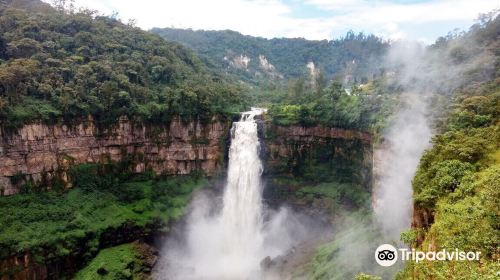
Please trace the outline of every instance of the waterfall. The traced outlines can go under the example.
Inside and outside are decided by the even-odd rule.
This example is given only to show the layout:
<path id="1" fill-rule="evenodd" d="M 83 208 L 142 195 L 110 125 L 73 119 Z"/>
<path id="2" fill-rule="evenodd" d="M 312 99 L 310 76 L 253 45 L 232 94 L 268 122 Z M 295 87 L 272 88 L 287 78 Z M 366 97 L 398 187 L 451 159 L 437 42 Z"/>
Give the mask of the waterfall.
<path id="1" fill-rule="evenodd" d="M 265 247 L 265 238 L 263 222 L 262 188 L 261 179 L 263 168 L 259 155 L 260 146 L 255 116 L 262 114 L 263 109 L 253 108 L 248 112 L 242 113 L 241 119 L 233 124 L 231 131 L 231 143 L 229 151 L 229 158 L 227 180 L 224 191 L 221 210 L 214 214 L 212 210 L 214 199 L 202 195 L 195 197 L 191 204 L 192 208 L 187 223 L 185 244 L 179 244 L 178 240 L 167 243 L 165 264 L 159 270 L 157 278 L 164 279 L 218 280 L 259 279 L 260 267 L 260 262 L 264 257 L 272 254 Z M 286 238 L 285 234 L 281 235 Z"/>
<path id="2" fill-rule="evenodd" d="M 255 255 L 262 246 L 262 238 L 261 234 L 262 224 L 262 190 L 261 183 L 262 165 L 259 155 L 259 142 L 257 132 L 257 124 L 254 119 L 256 114 L 260 114 L 260 110 L 254 110 L 249 112 L 243 113 L 240 121 L 234 123 L 231 131 L 232 139 L 229 154 L 229 159 L 227 183 L 223 200 L 223 207 L 220 219 L 220 223 L 224 229 L 224 235 L 226 243 L 224 247 L 224 253 L 231 258 L 241 259 L 248 258 Z"/>

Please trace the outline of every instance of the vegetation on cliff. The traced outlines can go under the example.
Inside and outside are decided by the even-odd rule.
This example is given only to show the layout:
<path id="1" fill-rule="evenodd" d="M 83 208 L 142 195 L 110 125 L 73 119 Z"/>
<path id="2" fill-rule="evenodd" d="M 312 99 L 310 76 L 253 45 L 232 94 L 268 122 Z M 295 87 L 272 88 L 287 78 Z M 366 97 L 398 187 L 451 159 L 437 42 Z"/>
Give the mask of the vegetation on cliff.
<path id="1" fill-rule="evenodd" d="M 267 39 L 242 35 L 233 31 L 198 31 L 169 28 L 155 28 L 151 31 L 169 40 L 179 42 L 194 50 L 211 65 L 221 72 L 230 72 L 230 76 L 250 84 L 246 89 L 250 93 L 248 97 L 254 105 L 269 108 L 269 113 L 275 124 L 311 126 L 320 124 L 324 126 L 379 131 L 396 103 L 396 94 L 390 94 L 398 91 L 397 87 L 387 80 L 382 60 L 390 45 L 374 35 L 347 33 L 345 37 L 330 41 L 311 41 L 303 39 Z M 244 57 L 249 59 L 248 64 L 237 62 Z M 311 61 L 315 64 L 314 69 L 306 67 Z M 271 63 L 272 67 L 266 64 Z"/>
<path id="2" fill-rule="evenodd" d="M 8 0 L 0 6 L 0 56 L 0 125 L 7 128 L 18 127 L 27 122 L 40 120 L 46 122 L 68 121 L 92 115 L 99 124 L 110 125 L 115 123 L 118 117 L 126 115 L 133 121 L 163 123 L 178 115 L 185 119 L 201 118 L 206 119 L 215 115 L 228 116 L 243 110 L 247 104 L 258 104 L 271 107 L 270 112 L 277 124 L 323 125 L 367 130 L 379 125 L 376 119 L 383 119 L 386 115 L 380 112 L 390 107 L 393 97 L 385 95 L 388 91 L 380 71 L 376 71 L 380 79 L 369 86 L 344 89 L 337 81 L 327 87 L 328 80 L 351 76 L 351 71 L 362 73 L 364 84 L 373 78 L 369 65 L 384 54 L 389 45 L 376 36 L 349 33 L 342 39 L 329 42 L 312 42 L 300 39 L 284 39 L 268 40 L 241 35 L 233 32 L 198 32 L 174 30 L 152 30 L 168 38 L 183 42 L 203 56 L 215 57 L 223 63 L 223 50 L 252 51 L 256 56 L 260 49 L 270 52 L 270 59 L 280 61 L 279 66 L 290 78 L 290 83 L 261 86 L 257 89 L 228 82 L 232 77 L 223 77 L 224 67 L 210 69 L 191 51 L 177 43 L 166 41 L 157 36 L 110 17 L 102 16 L 91 10 L 54 9 L 37 1 Z M 311 60 L 327 67 L 309 75 L 306 65 Z M 256 43 L 245 46 L 246 40 Z M 251 77 L 254 82 L 259 78 Z"/>
<path id="3" fill-rule="evenodd" d="M 443 75 L 415 75 L 423 80 L 443 77 L 436 88 L 430 110 L 435 122 L 435 130 L 439 133 L 433 138 L 432 148 L 423 155 L 417 172 L 413 180 L 414 220 L 414 229 L 401 233 L 401 240 L 413 248 L 424 251 L 454 250 L 481 251 L 481 261 L 440 261 L 406 262 L 403 270 L 396 275 L 396 279 L 498 279 L 498 236 L 500 236 L 498 207 L 499 203 L 500 139 L 499 115 L 500 111 L 499 48 L 498 33 L 500 29 L 500 19 L 494 12 L 482 17 L 479 23 L 471 27 L 470 31 L 441 38 L 433 45 L 428 48 L 428 70 L 442 69 L 440 64 L 445 60 L 450 72 Z M 372 254 L 377 246 L 388 241 L 373 222 L 368 211 L 365 217 L 355 217 L 354 222 L 341 224 L 342 228 L 333 241 L 319 247 L 308 267 L 309 277 L 313 279 L 345 279 L 355 277 L 356 273 L 365 272 L 386 277 L 394 276 L 398 266 L 383 269 L 374 262 Z M 377 279 L 377 277 L 359 273 L 356 279 Z M 415 79 L 412 86 L 420 81 Z M 365 255 L 371 258 L 362 259 Z"/>
<path id="4" fill-rule="evenodd" d="M 126 115 L 135 120 L 145 122 L 166 122 L 176 115 L 186 118 L 208 118 L 214 115 L 227 115 L 241 110 L 242 100 L 238 86 L 227 83 L 219 76 L 210 70 L 189 50 L 176 43 L 168 42 L 157 36 L 130 25 L 124 24 L 112 17 L 102 16 L 91 10 L 55 10 L 36 1 L 9 0 L 0 2 L 0 84 L 0 126 L 15 127 L 34 120 L 52 122 L 62 119 L 71 120 L 92 115 L 100 123 L 113 124 L 119 116 Z"/>
<path id="5" fill-rule="evenodd" d="M 280 156 L 276 159 L 268 161 L 264 177 L 266 181 L 266 195 L 271 199 L 284 200 L 303 205 L 315 205 L 314 207 L 324 210 L 326 213 L 335 215 L 338 210 L 357 209 L 369 205 L 371 189 L 371 171 L 370 144 L 364 144 L 358 139 L 318 139 L 303 141 L 295 141 L 288 139 L 282 145 L 291 150 L 288 156 Z M 272 131 L 266 130 L 266 141 L 272 142 Z M 307 149 L 301 149 L 301 145 L 308 145 Z M 271 150 L 270 157 L 277 157 Z"/>
<path id="6" fill-rule="evenodd" d="M 379 61 L 389 45 L 375 36 L 349 33 L 342 39 L 331 41 L 308 41 L 301 39 L 267 39 L 249 37 L 230 31 L 213 32 L 170 29 L 153 29 L 162 36 L 180 42 L 200 53 L 201 59 L 180 44 L 165 41 L 158 36 L 89 10 L 54 9 L 33 0 L 0 0 L 0 127 L 15 128 L 31 121 L 68 122 L 91 115 L 99 125 L 114 124 L 121 115 L 142 123 L 165 123 L 176 117 L 207 120 L 215 115 L 227 117 L 253 103 L 270 108 L 267 116 L 273 125 L 310 127 L 314 125 L 368 131 L 377 136 L 387 124 L 398 105 L 401 88 L 384 69 L 370 67 L 374 61 Z M 429 48 L 431 55 L 438 56 L 445 54 L 452 78 L 461 77 L 457 87 L 450 90 L 444 80 L 430 109 L 439 108 L 433 145 L 423 156 L 413 182 L 415 209 L 415 229 L 402 233 L 401 240 L 418 249 L 481 251 L 480 262 L 408 262 L 397 279 L 449 278 L 454 279 L 496 279 L 499 269 L 500 125 L 500 81 L 499 44 L 500 20 L 497 16 L 472 27 L 469 32 L 441 38 Z M 77 274 L 77 279 L 98 279 L 133 278 L 143 266 L 134 244 L 107 248 L 146 236 L 155 231 L 168 229 L 168 223 L 181 217 L 193 191 L 207 184 L 203 176 L 156 177 L 150 173 L 130 175 L 124 162 L 115 164 L 84 164 L 71 167 L 68 174 L 73 188 L 66 190 L 58 177 L 53 184 L 37 184 L 20 173 L 12 178 L 14 185 L 21 186 L 21 194 L 0 198 L 0 259 L 31 254 L 39 264 L 69 257 L 79 260 L 77 266 L 89 265 Z M 306 269 L 307 278 L 315 279 L 380 279 L 366 274 L 356 274 L 361 271 L 388 276 L 394 272 L 364 265 L 373 261 L 371 244 L 380 237 L 379 229 L 372 222 L 370 191 L 371 172 L 367 170 L 365 148 L 360 139 L 338 142 L 316 138 L 306 144 L 286 139 L 281 144 L 292 152 L 274 166 L 265 166 L 272 195 L 305 205 L 325 209 L 337 216 L 354 214 L 354 221 L 338 222 L 348 229 L 339 234 L 336 239 L 319 247 Z M 14 276 L 18 267 L 1 267 L 0 276 Z M 234 78 L 249 83 L 244 87 L 230 80 Z M 353 238 L 359 247 L 345 247 Z M 207 139 L 198 139 L 190 144 L 204 144 Z M 268 131 L 267 140 L 272 140 L 274 131 Z M 251 59 L 236 66 L 246 55 Z M 453 69 L 466 70 L 457 75 Z M 305 67 L 311 61 L 315 68 Z M 494 54 L 482 58 L 481 53 Z"/>
<path id="7" fill-rule="evenodd" d="M 493 79 L 489 81 L 469 84 L 455 93 L 452 109 L 446 120 L 439 127 L 440 133 L 433 138 L 433 147 L 424 154 L 413 182 L 416 226 L 412 231 L 403 234 L 407 243 L 425 251 L 430 248 L 434 251 L 445 249 L 452 251 L 456 248 L 466 251 L 481 252 L 481 261 L 409 262 L 399 279 L 426 279 L 440 277 L 451 279 L 494 279 L 498 278 L 499 262 L 499 243 L 500 230 L 498 223 L 500 219 L 498 210 L 500 193 L 500 127 L 499 123 L 500 107 L 500 79 L 498 74 L 500 70 L 498 33 L 500 29 L 500 17 L 489 19 L 468 33 L 453 39 L 440 41 L 441 44 L 452 45 L 458 40 L 468 39 L 475 43 L 479 43 L 487 50 L 491 50 L 494 54 L 495 73 Z"/>
<path id="8" fill-rule="evenodd" d="M 373 215 L 366 203 L 364 208 L 355 212 L 346 212 L 342 213 L 336 223 L 343 228 L 337 232 L 333 240 L 318 247 L 311 261 L 304 268 L 308 279 L 312 279 L 317 280 L 321 279 L 336 280 L 348 279 L 365 280 L 381 280 L 382 278 L 360 273 L 362 271 L 381 276 L 385 279 L 389 279 L 396 268 L 374 267 L 370 265 L 374 261 L 372 252 L 376 249 L 375 245 L 381 237 L 381 233 L 373 222 Z M 365 201 L 368 202 L 369 198 Z"/>
<path id="9" fill-rule="evenodd" d="M 375 133 L 381 132 L 388 122 L 398 103 L 398 88 L 385 78 L 379 78 L 363 85 L 357 85 L 350 88 L 346 88 L 336 81 L 332 81 L 330 85 L 322 87 L 305 83 L 304 80 L 295 81 L 290 88 L 277 95 L 282 97 L 278 102 L 272 103 L 260 100 L 264 105 L 269 107 L 269 113 L 275 124 L 287 126 L 292 125 L 311 126 L 320 124 L 324 126 L 369 131 Z"/>
<path id="10" fill-rule="evenodd" d="M 182 216 L 184 212 L 184 208 L 194 190 L 205 185 L 206 181 L 200 176 L 159 177 L 155 178 L 150 174 L 132 175 L 114 165 L 104 165 L 86 164 L 72 167 L 71 173 L 74 188 L 68 191 L 56 190 L 48 192 L 37 189 L 25 189 L 25 193 L 7 197 L 0 197 L 0 249 L 0 259 L 28 252 L 32 254 L 41 262 L 69 256 L 79 259 L 84 263 L 92 258 L 98 251 L 104 247 L 129 241 L 146 236 L 153 231 L 168 229 L 168 223 Z M 9 275 L 10 271 L 0 271 L 0 275 Z M 115 236 L 114 231 L 121 232 Z"/>
<path id="11" fill-rule="evenodd" d="M 424 212 L 430 215 L 434 222 L 421 228 L 412 229 L 416 234 L 408 242 L 424 250 L 429 247 L 436 251 L 444 249 L 451 250 L 458 248 L 467 251 L 481 252 L 481 260 L 477 262 L 430 262 L 412 263 L 407 266 L 404 275 L 416 279 L 428 279 L 437 275 L 445 275 L 454 279 L 495 279 L 499 268 L 498 236 L 500 236 L 498 207 L 500 194 L 500 128 L 499 124 L 500 100 L 499 78 L 492 82 L 461 94 L 455 110 L 446 123 L 445 133 L 436 136 L 433 140 L 433 148 L 426 152 L 421 160 L 419 168 L 413 182 L 417 219 L 423 219 Z"/>

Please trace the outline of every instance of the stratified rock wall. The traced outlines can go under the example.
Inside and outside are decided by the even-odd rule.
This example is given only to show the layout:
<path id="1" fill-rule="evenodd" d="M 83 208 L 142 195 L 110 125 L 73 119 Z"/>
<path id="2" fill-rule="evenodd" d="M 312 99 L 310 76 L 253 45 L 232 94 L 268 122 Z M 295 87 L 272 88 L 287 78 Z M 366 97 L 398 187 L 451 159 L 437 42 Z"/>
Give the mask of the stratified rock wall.
<path id="1" fill-rule="evenodd" d="M 70 125 L 49 125 L 38 123 L 28 124 L 13 132 L 0 132 L 0 192 L 4 195 L 11 195 L 18 192 L 20 188 L 12 183 L 12 177 L 18 174 L 28 177 L 36 182 L 44 178 L 49 178 L 58 175 L 63 181 L 67 181 L 67 171 L 70 164 L 93 163 L 108 161 L 119 161 L 127 157 L 133 159 L 132 171 L 139 172 L 151 170 L 158 174 L 188 174 L 195 170 L 202 170 L 208 175 L 212 175 L 221 165 L 224 151 L 223 140 L 227 135 L 230 124 L 226 122 L 221 122 L 215 119 L 205 124 L 195 121 L 184 123 L 177 118 L 164 125 L 139 125 L 133 123 L 123 116 L 115 126 L 100 130 L 91 119 Z"/>
<path id="2" fill-rule="evenodd" d="M 265 147 L 266 164 L 269 172 L 283 172 L 284 163 L 287 163 L 287 168 L 292 168 L 297 165 L 301 158 L 311 158 L 318 160 L 328 154 L 324 161 L 328 161 L 333 159 L 332 157 L 344 159 L 346 163 L 358 162 L 361 168 L 370 173 L 366 179 L 367 183 L 371 182 L 372 156 L 373 157 L 371 133 L 338 128 L 332 128 L 321 126 L 308 127 L 294 126 L 283 126 L 269 125 L 265 128 L 266 132 Z M 322 154 L 318 152 L 318 148 L 326 149 L 327 154 Z"/>

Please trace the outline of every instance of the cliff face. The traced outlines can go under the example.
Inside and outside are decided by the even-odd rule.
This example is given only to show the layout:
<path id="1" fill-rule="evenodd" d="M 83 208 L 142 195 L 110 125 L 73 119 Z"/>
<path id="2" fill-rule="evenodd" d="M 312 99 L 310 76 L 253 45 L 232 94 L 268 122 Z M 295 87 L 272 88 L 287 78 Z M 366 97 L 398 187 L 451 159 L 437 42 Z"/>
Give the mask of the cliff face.
<path id="1" fill-rule="evenodd" d="M 13 182 L 15 177 L 19 175 L 37 182 L 57 176 L 69 185 L 67 170 L 71 164 L 92 163 L 130 159 L 134 172 L 141 172 L 152 169 L 156 174 L 188 174 L 195 170 L 203 170 L 206 174 L 211 175 L 219 168 L 223 154 L 223 140 L 227 134 L 230 124 L 214 119 L 207 124 L 196 122 L 183 123 L 176 118 L 167 125 L 157 126 L 135 125 L 126 118 L 121 118 L 115 126 L 103 130 L 99 129 L 91 119 L 70 126 L 66 125 L 47 125 L 39 123 L 26 125 L 12 133 L 0 132 L 0 192 L 4 195 L 11 195 L 19 192 L 19 186 Z"/>
<path id="2" fill-rule="evenodd" d="M 356 142 L 362 145 L 371 146 L 371 135 L 368 133 L 358 131 L 335 128 L 330 128 L 321 126 L 309 127 L 293 126 L 285 127 L 272 125 L 266 128 L 269 141 L 266 142 L 266 148 L 268 149 L 269 161 L 273 163 L 281 158 L 288 158 L 296 151 L 305 151 L 314 143 L 324 144 L 332 140 L 339 140 L 347 144 L 350 142 Z"/>
<path id="3" fill-rule="evenodd" d="M 265 154 L 268 171 L 272 173 L 292 172 L 301 162 L 311 160 L 318 162 L 330 163 L 336 161 L 358 165 L 362 170 L 357 171 L 366 171 L 370 174 L 365 174 L 362 176 L 368 176 L 367 180 L 371 181 L 372 155 L 371 134 L 364 132 L 335 128 L 331 128 L 320 126 L 310 127 L 292 126 L 286 127 L 280 126 L 268 125 L 265 129 Z"/>
<path id="4" fill-rule="evenodd" d="M 230 123 L 214 119 L 205 125 L 199 122 L 183 123 L 179 120 L 174 120 L 166 126 L 135 125 L 123 117 L 116 125 L 105 130 L 99 129 L 91 119 L 70 126 L 60 125 L 29 124 L 12 133 L 4 133 L 0 135 L 0 184 L 4 195 L 11 195 L 19 191 L 19 184 L 15 184 L 15 177 L 19 174 L 42 183 L 48 178 L 60 177 L 70 187 L 70 181 L 67 173 L 71 164 L 90 163 L 127 160 L 131 162 L 130 167 L 137 172 L 152 170 L 159 174 L 187 174 L 196 170 L 202 170 L 210 176 L 223 167 L 223 158 L 229 134 Z M 361 132 L 317 126 L 308 128 L 295 126 L 285 127 L 266 124 L 260 127 L 266 174 L 292 173 L 312 160 L 316 163 L 327 163 L 345 173 L 351 172 L 351 167 L 360 168 L 355 176 L 364 182 L 371 182 L 371 138 L 369 134 Z M 37 261 L 30 251 L 22 252 L 0 260 L 0 279 L 55 279 L 70 275 L 85 264 L 82 256 L 86 247 L 82 245 L 82 252 L 73 252 L 67 257 L 51 259 L 47 256 L 43 262 Z M 110 228 L 109 238 L 105 236 L 99 241 L 103 248 L 148 237 L 152 231 L 141 228 L 129 228 L 125 225 L 119 228 Z"/>
<path id="5" fill-rule="evenodd" d="M 221 168 L 224 151 L 224 141 L 228 134 L 230 123 L 214 119 L 208 123 L 192 122 L 184 123 L 177 118 L 165 125 L 150 126 L 133 124 L 126 118 L 121 118 L 115 126 L 103 130 L 98 128 L 91 119 L 71 125 L 47 125 L 39 123 L 29 124 L 11 133 L 0 132 L 0 194 L 11 195 L 19 192 L 20 184 L 15 182 L 15 177 L 21 175 L 25 178 L 37 182 L 50 179 L 57 176 L 70 187 L 67 172 L 71 164 L 94 163 L 113 161 L 130 160 L 132 164 L 131 168 L 136 172 L 151 170 L 158 174 L 176 175 L 181 174 L 188 174 L 196 170 L 202 170 L 208 175 L 212 175 Z M 371 160 L 371 135 L 363 132 L 318 126 L 308 128 L 296 126 L 284 127 L 265 124 L 264 140 L 266 167 L 271 172 L 288 172 L 282 168 L 292 169 L 301 158 L 315 156 L 321 157 L 321 154 L 311 155 L 311 150 L 324 146 L 330 147 L 335 155 L 350 158 L 360 145 L 364 153 L 361 157 L 366 166 Z"/>
<path id="6" fill-rule="evenodd" d="M 320 217 L 319 213 L 327 213 L 333 204 L 330 198 L 319 195 L 313 199 L 305 198 L 296 194 L 302 187 L 313 187 L 320 183 L 332 182 L 343 183 L 359 187 L 360 192 L 370 193 L 372 189 L 372 171 L 373 157 L 371 135 L 364 132 L 319 126 L 311 127 L 290 126 L 286 127 L 267 124 L 264 129 L 264 179 L 265 185 L 264 196 L 269 202 L 279 204 L 284 201 L 316 216 Z M 346 204 L 352 205 L 347 198 Z M 323 215 L 328 218 L 329 214 Z"/>

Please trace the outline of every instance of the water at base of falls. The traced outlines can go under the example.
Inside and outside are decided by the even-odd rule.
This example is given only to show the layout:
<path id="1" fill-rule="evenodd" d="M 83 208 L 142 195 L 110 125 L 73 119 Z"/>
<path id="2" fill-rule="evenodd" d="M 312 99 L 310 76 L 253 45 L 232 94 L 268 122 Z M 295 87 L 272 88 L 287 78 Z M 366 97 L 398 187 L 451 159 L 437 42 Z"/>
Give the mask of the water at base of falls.
<path id="1" fill-rule="evenodd" d="M 231 131 L 231 143 L 229 151 L 229 159 L 227 179 L 222 202 L 222 208 L 216 215 L 210 215 L 210 199 L 202 195 L 194 198 L 190 215 L 187 222 L 185 244 L 167 244 L 166 257 L 168 264 L 158 274 L 159 279 L 229 279 L 233 280 L 242 279 L 259 279 L 260 261 L 265 257 L 272 254 L 268 247 L 264 248 L 262 192 L 261 175 L 263 170 L 262 163 L 259 157 L 259 144 L 257 124 L 254 117 L 263 113 L 262 109 L 253 108 L 248 112 L 242 113 L 240 121 L 234 122 Z"/>

